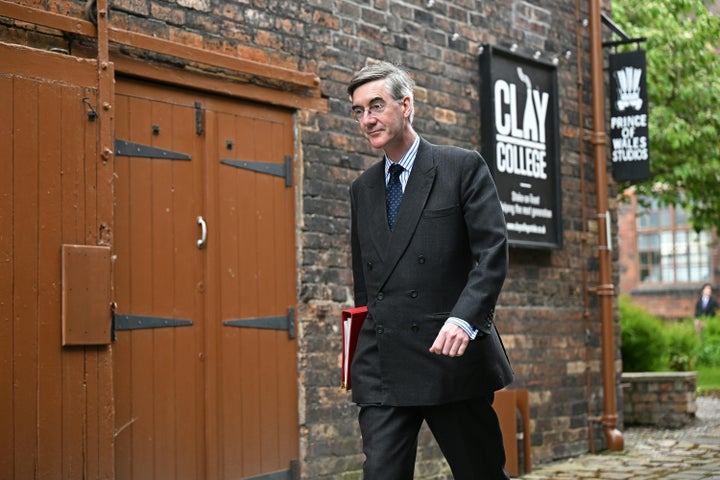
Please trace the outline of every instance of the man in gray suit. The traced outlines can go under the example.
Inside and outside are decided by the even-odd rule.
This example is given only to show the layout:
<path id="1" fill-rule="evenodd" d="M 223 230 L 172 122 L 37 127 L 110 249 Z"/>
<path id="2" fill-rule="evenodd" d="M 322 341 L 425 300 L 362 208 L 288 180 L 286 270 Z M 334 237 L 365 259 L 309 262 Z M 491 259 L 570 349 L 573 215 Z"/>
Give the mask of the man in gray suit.
<path id="1" fill-rule="evenodd" d="M 433 145 L 418 136 L 412 126 L 414 111 L 413 82 L 405 71 L 384 61 L 361 69 L 353 78 L 347 90 L 352 102 L 352 116 L 371 145 L 386 154 L 353 182 L 350 189 L 352 213 L 351 239 L 355 305 L 368 307 L 368 314 L 360 334 L 352 365 L 352 400 L 360 406 L 359 421 L 365 455 L 364 478 L 368 480 L 412 480 L 419 432 L 425 420 L 449 463 L 455 480 L 508 479 L 501 431 L 492 404 L 495 392 L 513 381 L 513 372 L 494 323 L 494 308 L 506 275 L 508 259 L 506 225 L 493 180 L 484 159 L 476 152 L 453 147 Z"/>

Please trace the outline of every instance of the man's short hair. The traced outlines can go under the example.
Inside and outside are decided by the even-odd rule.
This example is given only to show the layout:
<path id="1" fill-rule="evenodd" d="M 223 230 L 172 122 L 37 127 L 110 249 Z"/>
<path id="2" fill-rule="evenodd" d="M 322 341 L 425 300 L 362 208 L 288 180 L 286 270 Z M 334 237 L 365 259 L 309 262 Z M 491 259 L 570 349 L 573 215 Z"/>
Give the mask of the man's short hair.
<path id="1" fill-rule="evenodd" d="M 347 91 L 351 99 L 357 88 L 367 83 L 377 80 L 385 79 L 388 92 L 394 100 L 398 100 L 407 96 L 411 99 L 414 114 L 414 90 L 415 84 L 407 72 L 398 66 L 388 62 L 383 62 L 367 65 L 356 73 L 348 86 Z"/>

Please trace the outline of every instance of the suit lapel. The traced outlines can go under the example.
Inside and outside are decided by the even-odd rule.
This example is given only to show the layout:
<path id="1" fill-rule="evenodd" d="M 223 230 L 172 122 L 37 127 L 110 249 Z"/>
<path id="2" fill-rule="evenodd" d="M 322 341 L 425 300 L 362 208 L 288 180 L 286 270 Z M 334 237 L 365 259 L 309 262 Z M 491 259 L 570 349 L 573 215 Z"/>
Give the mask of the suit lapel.
<path id="1" fill-rule="evenodd" d="M 365 184 L 367 187 L 368 197 L 362 208 L 367 209 L 367 218 L 370 229 L 369 233 L 372 239 L 372 242 L 381 258 L 385 256 L 384 254 L 387 250 L 390 237 L 385 204 L 385 186 L 384 159 L 374 166 L 372 174 Z"/>
<path id="2" fill-rule="evenodd" d="M 416 158 L 405 189 L 398 213 L 397 222 L 394 229 L 391 233 L 387 224 L 387 215 L 385 211 L 384 190 L 382 188 L 383 200 L 381 204 L 381 215 L 384 222 L 383 231 L 388 233 L 387 237 L 388 241 L 384 243 L 385 248 L 381 248 L 379 252 L 384 252 L 384 264 L 387 268 L 382 285 L 387 279 L 409 244 L 413 236 L 432 187 L 436 172 L 436 168 L 432 153 L 432 146 L 427 142 L 421 139 Z M 377 213 L 372 213 L 375 218 Z M 384 186 L 384 176 L 382 184 Z"/>

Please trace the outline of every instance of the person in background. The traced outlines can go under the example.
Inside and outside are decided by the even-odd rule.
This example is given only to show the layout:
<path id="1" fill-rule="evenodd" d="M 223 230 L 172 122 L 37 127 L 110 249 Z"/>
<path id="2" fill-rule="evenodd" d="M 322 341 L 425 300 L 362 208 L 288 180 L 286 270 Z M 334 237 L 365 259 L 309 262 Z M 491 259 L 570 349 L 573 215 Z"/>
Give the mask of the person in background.
<path id="1" fill-rule="evenodd" d="M 712 294 L 712 284 L 706 283 L 702 287 L 700 296 L 696 302 L 695 311 L 695 317 L 711 317 L 716 315 L 718 305 Z"/>
<path id="2" fill-rule="evenodd" d="M 492 405 L 495 392 L 514 381 L 511 366 L 494 323 L 494 309 L 507 272 L 508 252 L 506 224 L 493 179 L 485 162 L 478 152 L 450 146 L 434 146 L 413 131 L 414 83 L 405 71 L 385 61 L 361 69 L 352 79 L 347 90 L 352 103 L 351 115 L 370 144 L 385 154 L 353 182 L 350 188 L 352 264 L 355 306 L 367 306 L 369 312 L 361 329 L 351 369 L 352 399 L 359 407 L 359 423 L 365 456 L 363 471 L 365 480 L 413 480 L 419 429 L 425 420 L 457 480 L 508 480 L 501 429 Z"/>

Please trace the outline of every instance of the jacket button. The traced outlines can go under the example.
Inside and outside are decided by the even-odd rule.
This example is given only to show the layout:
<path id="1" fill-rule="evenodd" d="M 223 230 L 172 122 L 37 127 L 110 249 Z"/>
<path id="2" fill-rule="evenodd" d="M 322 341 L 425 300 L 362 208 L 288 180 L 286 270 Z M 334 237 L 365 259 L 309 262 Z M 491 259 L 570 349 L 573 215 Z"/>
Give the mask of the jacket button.
<path id="1" fill-rule="evenodd" d="M 424 264 L 426 260 L 424 256 L 425 255 L 418 255 L 417 260 L 419 264 Z"/>
<path id="2" fill-rule="evenodd" d="M 376 329 L 376 333 L 379 334 L 383 334 L 384 332 L 384 328 L 381 326 L 377 326 Z"/>
<path id="3" fill-rule="evenodd" d="M 418 292 L 415 290 L 413 290 L 409 292 L 409 296 L 412 298 L 417 298 L 418 296 Z"/>
<path id="4" fill-rule="evenodd" d="M 419 328 L 417 324 L 415 323 L 413 323 L 411 329 L 414 333 L 417 333 L 419 330 Z"/>
<path id="5" fill-rule="evenodd" d="M 379 300 L 383 300 L 384 298 L 384 294 L 383 292 L 379 292 L 377 295 L 377 299 Z"/>
<path id="6" fill-rule="evenodd" d="M 373 263 L 371 262 L 367 262 L 367 268 L 368 270 L 372 270 L 373 268 Z"/>

